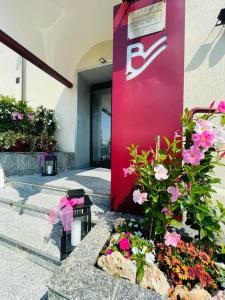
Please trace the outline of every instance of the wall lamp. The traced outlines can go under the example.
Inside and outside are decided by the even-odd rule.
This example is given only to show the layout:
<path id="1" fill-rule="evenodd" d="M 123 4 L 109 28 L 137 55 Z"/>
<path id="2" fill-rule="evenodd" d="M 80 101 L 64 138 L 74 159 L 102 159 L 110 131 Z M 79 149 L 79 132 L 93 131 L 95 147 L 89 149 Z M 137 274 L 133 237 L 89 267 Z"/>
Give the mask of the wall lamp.
<path id="1" fill-rule="evenodd" d="M 102 57 L 100 59 L 99 57 L 99 62 L 102 64 L 106 63 L 106 59 Z"/>
<path id="2" fill-rule="evenodd" d="M 225 23 L 225 7 L 223 10 L 222 8 L 217 18 L 218 19 L 216 25 L 216 26 L 220 26 L 223 25 L 224 27 Z"/>

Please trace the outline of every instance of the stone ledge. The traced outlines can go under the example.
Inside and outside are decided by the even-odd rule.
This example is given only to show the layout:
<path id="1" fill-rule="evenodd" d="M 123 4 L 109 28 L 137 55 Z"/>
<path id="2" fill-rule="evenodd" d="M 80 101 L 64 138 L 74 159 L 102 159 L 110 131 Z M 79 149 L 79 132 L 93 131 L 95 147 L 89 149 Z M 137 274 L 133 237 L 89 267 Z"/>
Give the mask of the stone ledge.
<path id="1" fill-rule="evenodd" d="M 3 168 L 6 176 L 21 175 L 28 175 L 40 173 L 40 167 L 38 161 L 38 155 L 43 152 L 0 152 L 0 164 Z M 75 153 L 69 152 L 55 152 L 55 154 L 58 158 L 58 170 L 63 171 L 70 170 L 75 168 Z"/>
<path id="2" fill-rule="evenodd" d="M 48 284 L 49 294 L 49 300 L 61 300 L 65 299 L 70 300 L 110 300 L 131 300 L 136 299 L 147 300 L 160 300 L 167 299 L 150 290 L 144 289 L 138 285 L 132 284 L 128 281 L 123 279 L 114 277 L 95 267 L 96 262 L 99 256 L 99 253 L 109 238 L 113 229 L 113 221 L 119 217 L 132 218 L 131 215 L 120 214 L 109 212 L 98 222 L 88 235 L 84 238 L 82 242 L 62 264 L 56 273 L 53 275 Z"/>

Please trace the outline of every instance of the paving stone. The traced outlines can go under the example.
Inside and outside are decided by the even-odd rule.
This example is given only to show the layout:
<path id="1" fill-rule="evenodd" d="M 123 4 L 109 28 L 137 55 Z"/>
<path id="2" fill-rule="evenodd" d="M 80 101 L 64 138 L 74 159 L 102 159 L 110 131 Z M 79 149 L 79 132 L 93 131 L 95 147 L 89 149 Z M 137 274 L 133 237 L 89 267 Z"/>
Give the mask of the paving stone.
<path id="1" fill-rule="evenodd" d="M 107 169 L 99 168 L 83 170 L 73 170 L 65 172 L 60 173 L 55 176 L 45 176 L 43 177 L 38 174 L 33 175 L 19 176 L 11 176 L 9 180 L 13 180 L 32 184 L 41 185 L 58 188 L 67 189 L 83 189 L 88 192 L 101 195 L 109 195 L 110 191 L 111 171 Z"/>
<path id="2" fill-rule="evenodd" d="M 27 190 L 17 188 L 13 188 L 9 186 L 7 186 L 0 191 L 0 206 L 7 206 L 15 204 L 14 207 L 18 212 L 20 214 L 27 214 L 38 217 L 43 219 L 48 220 L 49 210 L 54 207 L 57 207 L 59 200 L 65 193 L 60 195 L 52 194 L 51 190 L 42 192 L 43 191 Z M 94 196 L 90 196 L 94 204 L 91 209 L 92 211 L 92 222 L 96 222 L 106 213 L 110 210 L 110 202 L 109 198 L 103 198 Z"/>
<path id="3" fill-rule="evenodd" d="M 46 283 L 52 275 L 52 272 L 33 263 L 16 254 L 10 250 L 0 245 L 0 284 L 0 300 L 39 300 L 46 294 L 47 290 Z"/>
<path id="4" fill-rule="evenodd" d="M 51 227 L 47 221 L 27 215 L 19 215 L 15 210 L 6 209 L 1 207 L 0 210 L 1 217 L 0 220 L 0 237 L 2 237 L 6 240 L 11 240 L 18 243 L 26 248 L 32 249 L 56 261 L 60 261 L 60 233 L 58 229 Z"/>

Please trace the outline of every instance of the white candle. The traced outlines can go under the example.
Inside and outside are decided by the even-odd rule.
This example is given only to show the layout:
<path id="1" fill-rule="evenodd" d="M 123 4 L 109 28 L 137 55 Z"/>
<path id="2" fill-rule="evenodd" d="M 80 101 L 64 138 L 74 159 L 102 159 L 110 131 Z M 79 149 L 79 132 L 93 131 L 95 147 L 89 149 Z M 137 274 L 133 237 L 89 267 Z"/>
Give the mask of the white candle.
<path id="1" fill-rule="evenodd" d="M 79 220 L 74 220 L 71 227 L 71 245 L 74 246 L 78 246 L 81 240 L 81 221 Z"/>
<path id="2" fill-rule="evenodd" d="M 2 168 L 0 168 L 0 189 L 4 188 L 5 187 L 5 183 L 4 172 Z"/>
<path id="3" fill-rule="evenodd" d="M 52 174 L 52 166 L 47 166 L 47 174 Z"/>

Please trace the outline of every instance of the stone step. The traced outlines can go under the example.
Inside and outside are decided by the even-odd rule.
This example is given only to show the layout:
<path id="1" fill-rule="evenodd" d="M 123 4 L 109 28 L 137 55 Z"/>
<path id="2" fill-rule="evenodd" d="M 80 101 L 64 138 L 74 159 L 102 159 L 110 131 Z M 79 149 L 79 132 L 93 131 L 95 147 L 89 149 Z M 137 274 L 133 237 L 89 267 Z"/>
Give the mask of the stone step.
<path id="1" fill-rule="evenodd" d="M 0 240 L 2 245 L 8 245 L 12 249 L 25 252 L 29 257 L 33 256 L 38 264 L 42 265 L 44 261 L 45 264 L 50 266 L 49 269 L 54 265 L 60 265 L 60 251 L 61 231 L 58 225 L 50 226 L 48 221 L 24 214 L 20 214 L 20 213 L 14 210 L 0 207 Z"/>
<path id="2" fill-rule="evenodd" d="M 69 189 L 84 189 L 87 194 L 94 195 L 102 197 L 109 197 L 110 191 L 111 171 L 106 169 L 97 168 L 97 169 L 80 170 L 76 170 L 60 173 L 55 176 L 44 176 L 44 177 L 39 174 L 23 176 L 12 176 L 7 178 L 7 183 L 16 188 L 22 188 L 26 190 L 44 191 L 45 190 L 49 191 L 50 188 L 51 192 L 60 195 Z"/>
<path id="3" fill-rule="evenodd" d="M 51 192 L 51 190 L 45 191 L 38 191 L 40 192 L 35 191 L 27 190 L 19 188 L 14 188 L 9 185 L 4 188 L 0 190 L 0 206 L 5 207 L 13 208 L 20 214 L 26 214 L 40 218 L 48 221 L 48 216 L 51 208 L 56 207 L 58 203 L 61 196 L 66 194 L 64 191 L 60 196 Z M 92 206 L 93 222 L 97 221 L 100 215 L 110 210 L 110 202 L 109 198 L 103 198 L 97 197 L 94 195 L 90 197 L 95 205 Z"/>
<path id="4" fill-rule="evenodd" d="M 64 195 L 67 193 L 68 189 L 79 189 L 79 186 L 75 185 L 68 188 L 55 185 L 46 184 L 42 184 L 44 185 L 27 182 L 25 182 L 8 178 L 6 180 L 6 186 L 8 186 L 17 189 L 28 191 L 32 193 L 39 193 L 41 192 L 55 194 L 53 195 L 60 196 Z M 110 194 L 101 194 L 94 192 L 90 189 L 84 188 L 86 194 L 87 194 L 91 197 L 93 196 L 96 201 L 110 198 Z"/>
<path id="5" fill-rule="evenodd" d="M 53 273 L 45 268 L 41 267 L 9 249 L 1 245 L 0 246 L 0 271 L 0 300 L 32 300 L 47 299 L 47 289 L 46 284 L 49 280 Z"/>

